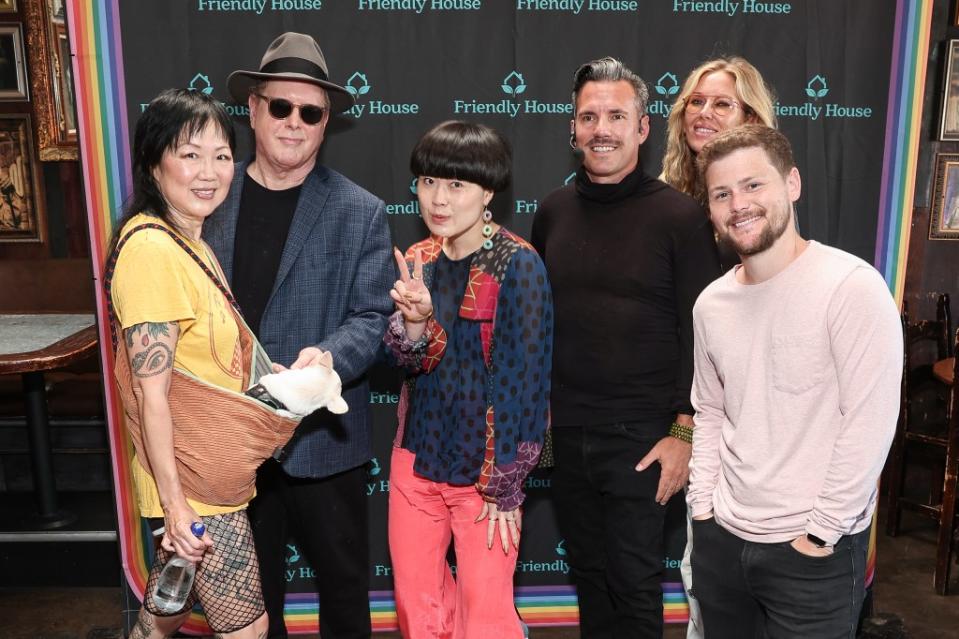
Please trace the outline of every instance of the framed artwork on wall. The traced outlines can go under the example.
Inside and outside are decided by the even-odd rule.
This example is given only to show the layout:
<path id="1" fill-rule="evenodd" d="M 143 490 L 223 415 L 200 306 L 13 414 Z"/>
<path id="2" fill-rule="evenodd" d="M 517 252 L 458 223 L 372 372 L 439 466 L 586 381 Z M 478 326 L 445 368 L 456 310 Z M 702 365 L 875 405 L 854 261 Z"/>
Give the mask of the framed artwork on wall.
<path id="1" fill-rule="evenodd" d="M 950 40 L 947 45 L 946 56 L 946 69 L 941 110 L 941 115 L 939 139 L 943 141 L 959 141 L 959 40 Z"/>
<path id="2" fill-rule="evenodd" d="M 30 118 L 27 114 L 0 115 L 0 242 L 42 242 L 45 235 L 45 213 L 39 203 L 38 171 L 39 166 L 35 163 Z"/>
<path id="3" fill-rule="evenodd" d="M 948 239 L 959 240 L 959 154 L 951 153 L 943 153 L 936 156 L 935 178 L 932 198 L 929 235 L 929 239 Z"/>
<path id="4" fill-rule="evenodd" d="M 0 24 L 0 100 L 9 101 L 25 101 L 29 99 L 22 32 L 19 24 Z"/>
<path id="5" fill-rule="evenodd" d="M 62 0 L 23 0 L 24 4 L 28 47 L 32 54 L 30 61 L 30 75 L 40 160 L 45 161 L 77 160 L 76 109 L 71 54 L 66 31 L 64 6 Z"/>

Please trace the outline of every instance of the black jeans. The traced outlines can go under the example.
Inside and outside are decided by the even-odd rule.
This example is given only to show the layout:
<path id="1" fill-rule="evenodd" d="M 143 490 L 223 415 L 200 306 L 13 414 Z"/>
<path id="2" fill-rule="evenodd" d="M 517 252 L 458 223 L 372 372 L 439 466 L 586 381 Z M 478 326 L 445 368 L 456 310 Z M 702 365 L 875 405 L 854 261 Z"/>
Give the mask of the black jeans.
<path id="1" fill-rule="evenodd" d="M 288 537 L 292 535 L 297 546 L 315 572 L 315 581 L 320 603 L 320 634 L 325 639 L 365 639 L 371 637 L 371 622 L 369 606 L 369 552 L 365 467 L 360 467 L 322 479 L 300 479 L 287 476 L 277 462 L 268 459 L 257 473 L 257 496 L 251 503 L 249 511 L 256 549 L 260 564 L 264 600 L 269 618 L 269 639 L 284 639 L 288 636 L 283 619 L 286 580 L 285 575 Z"/>
<path id="2" fill-rule="evenodd" d="M 661 471 L 657 463 L 639 473 L 634 467 L 665 434 L 668 421 L 655 426 L 632 424 L 580 427 L 559 427 L 552 430 L 555 464 L 552 481 L 554 501 L 561 534 L 565 537 L 569 562 L 579 601 L 581 638 L 592 639 L 661 638 L 663 630 L 662 578 L 664 550 L 663 534 L 665 507 L 654 502 Z"/>
<path id="3" fill-rule="evenodd" d="M 870 529 L 840 539 L 830 556 L 812 557 L 798 552 L 788 543 L 757 543 L 746 541 L 727 531 L 712 518 L 704 521 L 693 521 L 693 550 L 691 560 L 693 575 L 693 592 L 700 603 L 705 639 L 748 639 L 752 637 L 776 639 L 852 639 L 855 635 L 860 611 L 865 594 L 864 579 Z"/>

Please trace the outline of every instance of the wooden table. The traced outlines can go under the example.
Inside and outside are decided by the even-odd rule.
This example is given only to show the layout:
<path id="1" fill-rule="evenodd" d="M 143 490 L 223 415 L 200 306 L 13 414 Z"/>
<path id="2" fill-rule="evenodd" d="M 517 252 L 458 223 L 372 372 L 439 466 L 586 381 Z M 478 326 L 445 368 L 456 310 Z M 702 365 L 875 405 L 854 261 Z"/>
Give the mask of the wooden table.
<path id="1" fill-rule="evenodd" d="M 44 371 L 66 366 L 89 356 L 95 352 L 98 340 L 93 314 L 47 314 L 43 315 L 0 315 L 0 374 L 22 374 L 26 418 L 29 435 L 33 476 L 39 511 L 38 525 L 43 529 L 62 528 L 75 520 L 75 516 L 58 508 L 52 462 Z"/>
<path id="2" fill-rule="evenodd" d="M 951 386 L 954 381 L 955 361 L 955 357 L 953 357 L 938 361 L 933 364 L 933 373 L 935 377 L 944 383 Z"/>

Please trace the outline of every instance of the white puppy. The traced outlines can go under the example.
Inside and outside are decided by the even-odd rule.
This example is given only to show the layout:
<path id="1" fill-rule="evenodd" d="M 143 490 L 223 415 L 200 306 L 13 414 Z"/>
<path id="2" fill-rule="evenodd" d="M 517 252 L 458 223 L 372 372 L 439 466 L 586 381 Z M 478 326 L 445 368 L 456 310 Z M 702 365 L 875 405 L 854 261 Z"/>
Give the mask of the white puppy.
<path id="1" fill-rule="evenodd" d="M 319 364 L 298 369 L 288 369 L 281 372 L 262 376 L 259 382 L 273 398 L 283 404 L 286 409 L 277 412 L 288 417 L 301 418 L 321 408 L 325 408 L 336 415 L 348 412 L 348 405 L 341 396 L 342 386 L 340 378 L 332 366 L 332 355 L 325 353 Z"/>

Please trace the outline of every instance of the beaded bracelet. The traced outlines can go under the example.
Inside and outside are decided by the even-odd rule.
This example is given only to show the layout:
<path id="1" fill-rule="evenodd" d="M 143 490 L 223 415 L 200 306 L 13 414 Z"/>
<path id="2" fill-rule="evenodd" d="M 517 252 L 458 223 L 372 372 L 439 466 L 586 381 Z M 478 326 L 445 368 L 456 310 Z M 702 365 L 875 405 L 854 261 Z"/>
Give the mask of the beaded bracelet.
<path id="1" fill-rule="evenodd" d="M 693 427 L 679 424 L 680 423 L 673 422 L 670 427 L 668 434 L 689 444 L 693 444 Z"/>

